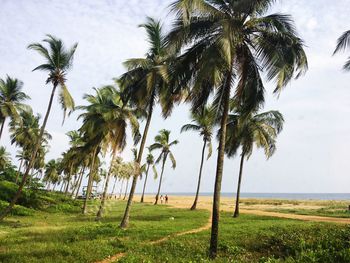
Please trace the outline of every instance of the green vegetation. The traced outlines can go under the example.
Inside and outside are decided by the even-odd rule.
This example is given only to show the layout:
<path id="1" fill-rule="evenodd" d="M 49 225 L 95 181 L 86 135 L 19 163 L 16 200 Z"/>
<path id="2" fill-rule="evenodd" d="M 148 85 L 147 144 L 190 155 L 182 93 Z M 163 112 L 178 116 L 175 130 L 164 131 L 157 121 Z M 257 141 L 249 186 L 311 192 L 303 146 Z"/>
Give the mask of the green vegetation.
<path id="1" fill-rule="evenodd" d="M 253 216 L 245 216 L 235 220 L 223 212 L 223 222 L 219 230 L 221 188 L 225 155 L 232 158 L 240 149 L 241 153 L 235 215 L 239 214 L 239 197 L 244 159 L 250 157 L 254 146 L 264 149 L 267 157 L 271 156 L 276 148 L 277 134 L 282 130 L 283 116 L 277 111 L 261 112 L 265 102 L 265 83 L 275 82 L 274 94 L 279 94 L 293 79 L 301 76 L 309 69 L 303 41 L 299 36 L 291 16 L 279 13 L 268 14 L 275 0 L 234 0 L 220 1 L 198 0 L 175 0 L 170 9 L 175 18 L 168 32 L 164 32 L 161 21 L 148 17 L 142 27 L 146 31 L 149 48 L 145 57 L 128 59 L 124 63 L 126 72 L 113 80 L 113 84 L 94 89 L 94 94 L 84 94 L 87 105 L 77 107 L 66 85 L 77 44 L 67 49 L 61 39 L 49 35 L 40 43 L 29 44 L 28 48 L 39 54 L 44 62 L 32 70 L 47 72 L 46 83 L 52 86 L 47 108 L 41 125 L 39 116 L 24 103 L 30 97 L 22 92 L 23 83 L 15 78 L 0 79 L 0 140 L 5 126 L 9 126 L 11 143 L 20 148 L 18 154 L 19 168 L 15 167 L 6 149 L 0 146 L 0 257 L 4 262 L 91 262 L 119 252 L 128 252 L 123 262 L 188 262 L 209 261 L 208 257 L 219 262 L 350 262 L 349 229 L 343 226 L 316 224 Z M 190 102 L 193 124 L 186 124 L 181 130 L 198 130 L 203 139 L 196 197 L 191 210 L 196 209 L 206 146 L 210 157 L 212 137 L 217 132 L 218 143 L 211 230 L 188 236 L 176 236 L 155 247 L 150 241 L 203 225 L 210 214 L 206 211 L 188 211 L 135 203 L 134 214 L 130 213 L 137 182 L 141 174 L 145 172 L 144 192 L 150 165 L 156 176 L 155 164 L 161 164 L 161 171 L 155 205 L 160 194 L 165 164 L 169 156 L 173 169 L 177 165 L 171 148 L 179 142 L 170 140 L 171 130 L 161 129 L 148 149 L 161 151 L 156 161 L 150 151 L 145 166 L 142 158 L 155 107 L 159 105 L 164 118 L 169 117 L 176 103 Z M 65 117 L 76 109 L 80 110 L 81 128 L 67 133 L 70 148 L 63 152 L 60 159 L 44 160 L 50 145 L 51 135 L 45 131 L 56 92 Z M 311 210 L 304 207 L 293 209 L 282 207 L 287 201 L 270 201 L 282 206 L 275 211 L 304 214 L 349 217 L 347 211 L 331 205 Z M 112 193 L 118 179 L 122 180 L 121 192 L 126 179 L 124 199 L 126 198 L 130 178 L 132 182 L 127 203 L 108 201 L 110 177 L 115 178 Z M 118 157 L 126 147 L 129 128 L 134 142 L 134 160 L 127 162 Z M 350 30 L 339 38 L 335 53 L 346 50 L 350 43 Z M 101 202 L 92 201 L 94 184 L 104 180 L 104 189 Z M 84 176 L 87 176 L 87 187 L 83 191 L 83 203 L 72 199 L 78 197 Z M 109 168 L 103 167 L 105 155 L 110 155 Z M 141 121 L 145 121 L 143 133 L 139 131 Z M 343 68 L 350 71 L 350 59 Z M 244 201 L 245 205 L 254 205 L 254 201 Z M 60 185 L 60 192 L 53 192 Z"/>
<path id="2" fill-rule="evenodd" d="M 210 212 L 201 210 L 194 211 L 170 208 L 166 206 L 156 206 L 148 204 L 134 203 L 132 222 L 127 230 L 119 228 L 119 223 L 123 214 L 125 202 L 112 200 L 106 201 L 104 217 L 99 221 L 94 220 L 99 207 L 99 201 L 89 201 L 87 215 L 82 215 L 77 208 L 81 208 L 83 202 L 73 201 L 68 203 L 63 194 L 45 192 L 48 199 L 49 195 L 57 204 L 38 210 L 17 206 L 12 211 L 13 215 L 3 221 L 0 225 L 0 262 L 94 262 L 122 252 L 127 252 L 119 262 L 256 262 L 340 262 L 350 262 L 350 227 L 343 225 L 316 223 L 249 215 L 242 215 L 238 218 L 233 219 L 231 213 L 222 213 L 219 233 L 220 237 L 217 258 L 213 261 L 208 260 L 208 241 L 210 237 L 209 229 L 196 233 L 179 236 L 174 234 L 201 227 L 207 224 Z M 149 243 L 169 236 L 169 238 L 157 244 Z M 24 211 L 30 211 L 26 215 Z"/>
<path id="3" fill-rule="evenodd" d="M 149 241 L 153 241 L 175 233 L 200 227 L 208 221 L 209 211 L 199 211 L 195 213 L 185 210 L 173 209 L 163 206 L 156 206 L 145 204 L 134 204 L 134 212 L 131 227 L 126 231 L 118 227 L 125 204 L 121 201 L 107 201 L 105 205 L 105 215 L 99 222 L 95 221 L 95 216 L 99 206 L 99 201 L 92 201 L 88 207 L 88 214 L 84 216 L 77 211 L 73 212 L 75 205 L 67 204 L 71 209 L 58 210 L 33 211 L 33 214 L 25 217 L 12 216 L 0 224 L 0 262 L 92 262 L 103 259 L 118 252 L 133 251 L 138 247 L 143 246 Z M 79 202 L 80 208 L 83 203 Z"/>
<path id="4" fill-rule="evenodd" d="M 233 219 L 231 213 L 222 213 L 221 218 L 220 233 L 220 241 L 218 247 L 218 255 L 215 261 L 208 260 L 207 252 L 210 233 L 209 231 L 205 231 L 195 234 L 176 237 L 156 246 L 149 245 L 138 248 L 118 262 L 238 262 L 303 262 L 307 263 L 312 262 L 349 262 L 350 258 L 349 243 L 350 228 L 346 226 L 331 224 L 314 223 L 291 220 L 271 218 L 248 215 L 241 215 L 241 217 Z"/>

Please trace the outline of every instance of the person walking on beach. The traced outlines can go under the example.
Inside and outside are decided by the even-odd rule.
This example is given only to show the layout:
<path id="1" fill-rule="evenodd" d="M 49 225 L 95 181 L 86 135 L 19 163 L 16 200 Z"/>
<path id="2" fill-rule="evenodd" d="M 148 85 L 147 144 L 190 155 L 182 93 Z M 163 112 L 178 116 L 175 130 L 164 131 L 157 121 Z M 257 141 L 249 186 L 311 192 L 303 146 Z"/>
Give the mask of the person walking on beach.
<path id="1" fill-rule="evenodd" d="M 166 194 L 165 199 L 165 204 L 169 203 L 168 202 L 168 196 Z"/>
<path id="2" fill-rule="evenodd" d="M 164 198 L 162 194 L 160 197 L 161 204 L 163 204 L 163 203 Z"/>

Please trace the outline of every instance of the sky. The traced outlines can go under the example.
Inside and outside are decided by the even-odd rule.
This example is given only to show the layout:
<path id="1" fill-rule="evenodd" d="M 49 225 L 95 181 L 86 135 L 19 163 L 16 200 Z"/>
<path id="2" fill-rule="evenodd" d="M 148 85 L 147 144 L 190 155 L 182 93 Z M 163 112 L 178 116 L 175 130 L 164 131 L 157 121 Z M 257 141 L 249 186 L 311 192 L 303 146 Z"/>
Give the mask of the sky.
<path id="1" fill-rule="evenodd" d="M 257 149 L 245 164 L 241 192 L 308 193 L 349 193 L 350 177 L 349 147 L 350 143 L 350 74 L 341 70 L 348 54 L 342 54 L 332 57 L 337 38 L 350 27 L 349 22 L 350 4 L 348 0 L 338 0 L 331 3 L 327 0 L 279 0 L 268 13 L 280 12 L 292 15 L 294 19 L 299 33 L 305 42 L 309 63 L 309 70 L 305 76 L 292 82 L 279 97 L 272 95 L 273 83 L 267 83 L 266 102 L 264 110 L 278 110 L 284 115 L 285 123 L 283 131 L 278 138 L 277 150 L 274 156 L 267 161 L 262 151 Z M 92 92 L 92 88 L 112 83 L 112 79 L 118 77 L 125 71 L 122 62 L 129 58 L 143 57 L 148 48 L 144 30 L 138 26 L 145 21 L 146 15 L 163 20 L 165 30 L 170 28 L 172 16 L 167 9 L 172 0 L 55 0 L 0 0 L 0 78 L 5 78 L 6 74 L 24 81 L 24 90 L 32 99 L 28 102 L 33 108 L 34 112 L 45 113 L 51 89 L 51 85 L 45 85 L 46 74 L 31 71 L 42 62 L 42 58 L 34 52 L 26 49 L 29 43 L 41 41 L 48 33 L 63 39 L 67 47 L 79 42 L 72 69 L 67 76 L 67 85 L 78 106 L 84 104 L 83 94 Z M 190 122 L 188 105 L 180 105 L 174 111 L 171 117 L 165 120 L 160 115 L 159 107 L 156 109 L 147 141 L 147 145 L 151 144 L 158 131 L 164 128 L 171 130 L 171 138 L 181 142 L 172 149 L 178 164 L 173 171 L 168 162 L 164 174 L 162 193 L 181 192 L 195 192 L 197 181 L 202 143 L 202 139 L 195 133 L 180 133 L 181 126 Z M 68 139 L 65 133 L 79 128 L 80 122 L 76 120 L 80 112 L 73 113 L 62 126 L 63 113 L 56 98 L 48 123 L 47 129 L 53 137 L 47 159 L 58 158 L 61 153 L 68 149 Z M 225 160 L 222 192 L 234 192 L 237 184 L 239 161 L 237 157 Z M 201 192 L 213 192 L 217 156 L 215 150 L 213 155 L 204 165 Z M 0 144 L 5 146 L 14 159 L 18 149 L 9 142 L 8 127 L 6 127 Z M 151 175 L 147 187 L 147 192 L 156 192 L 158 182 Z M 121 155 L 126 160 L 131 160 L 132 156 L 130 143 Z M 137 192 L 141 191 L 142 183 L 138 182 Z M 214 141 L 214 150 L 218 146 Z"/>

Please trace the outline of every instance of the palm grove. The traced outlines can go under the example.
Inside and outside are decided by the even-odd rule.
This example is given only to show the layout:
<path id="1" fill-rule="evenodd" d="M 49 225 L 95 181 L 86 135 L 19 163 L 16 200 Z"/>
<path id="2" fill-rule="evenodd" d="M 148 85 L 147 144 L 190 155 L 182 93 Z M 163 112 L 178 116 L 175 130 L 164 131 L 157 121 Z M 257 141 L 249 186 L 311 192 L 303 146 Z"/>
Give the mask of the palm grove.
<path id="1" fill-rule="evenodd" d="M 178 0 L 169 7 L 175 17 L 169 32 L 164 32 L 161 22 L 148 17 L 142 27 L 146 32 L 149 46 L 147 54 L 140 58 L 132 58 L 124 62 L 126 71 L 109 85 L 93 89 L 91 93 L 84 95 L 86 105 L 76 106 L 66 84 L 73 61 L 77 43 L 68 49 L 59 38 L 49 35 L 40 43 L 29 44 L 28 48 L 42 57 L 44 63 L 33 69 L 47 72 L 47 78 L 43 80 L 52 90 L 42 124 L 40 115 L 35 115 L 27 103 L 30 98 L 22 90 L 23 84 L 20 80 L 8 76 L 0 81 L 0 119 L 1 123 L 0 140 L 4 129 L 8 128 L 12 144 L 18 147 L 18 168 L 12 165 L 10 157 L 5 148 L 0 148 L 0 174 L 13 173 L 18 189 L 11 202 L 1 213 L 1 220 L 8 215 L 20 196 L 23 188 L 32 187 L 39 182 L 49 190 L 61 191 L 75 199 L 82 190 L 85 192 L 81 213 L 87 213 L 87 205 L 92 195 L 94 182 L 102 182 L 104 188 L 96 219 L 102 218 L 106 201 L 113 178 L 112 194 L 116 195 L 119 187 L 119 198 L 127 199 L 125 210 L 119 227 L 128 228 L 137 183 L 140 178 L 144 179 L 141 201 L 143 203 L 150 169 L 159 183 L 155 204 L 158 203 L 165 168 L 170 161 L 172 168 L 176 167 L 176 158 L 171 151 L 175 147 L 181 147 L 177 140 L 172 139 L 170 130 L 161 130 L 150 145 L 146 145 L 155 107 L 159 105 L 164 118 L 169 118 L 174 107 L 180 103 L 188 103 L 191 107 L 192 122 L 180 127 L 182 132 L 198 132 L 203 141 L 203 148 L 197 153 L 200 160 L 200 167 L 192 167 L 194 176 L 198 176 L 195 199 L 191 209 L 195 210 L 197 206 L 205 161 L 212 153 L 212 141 L 216 138 L 218 143 L 215 182 L 213 194 L 212 222 L 209 255 L 213 258 L 217 255 L 221 187 L 225 155 L 230 158 L 239 155 L 240 159 L 239 178 L 234 216 L 239 216 L 239 199 L 244 163 L 251 155 L 254 147 L 263 149 L 267 158 L 271 157 L 276 148 L 276 140 L 283 127 L 283 115 L 277 111 L 263 112 L 266 82 L 275 83 L 274 93 L 280 93 L 292 79 L 302 76 L 307 70 L 308 65 L 303 42 L 298 36 L 291 16 L 284 14 L 267 14 L 275 0 Z M 65 117 L 77 109 L 82 126 L 75 131 L 67 132 L 70 148 L 55 160 L 44 161 L 51 137 L 46 127 L 56 92 Z M 120 157 L 126 147 L 127 134 L 131 134 L 134 145 L 134 160 L 127 162 Z M 335 53 L 345 49 L 350 42 L 350 35 L 347 31 L 339 40 Z M 106 154 L 110 156 L 109 167 L 105 170 L 101 167 Z M 349 61 L 343 68 L 349 69 Z M 83 181 L 87 181 L 87 186 L 83 188 Z M 129 181 L 131 186 L 127 197 Z M 145 147 L 149 151 L 145 157 Z"/>

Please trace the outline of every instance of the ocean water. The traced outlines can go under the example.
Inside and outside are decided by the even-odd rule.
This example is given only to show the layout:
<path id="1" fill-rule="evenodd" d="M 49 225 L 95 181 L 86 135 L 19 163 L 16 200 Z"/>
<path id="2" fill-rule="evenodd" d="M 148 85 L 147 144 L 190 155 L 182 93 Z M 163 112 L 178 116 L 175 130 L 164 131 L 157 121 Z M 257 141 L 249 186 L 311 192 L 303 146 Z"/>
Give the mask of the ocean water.
<path id="1" fill-rule="evenodd" d="M 298 200 L 350 200 L 350 193 L 241 193 L 241 197 L 244 198 L 268 199 L 277 199 Z M 193 196 L 196 194 L 193 192 L 178 192 L 176 193 L 167 193 L 168 195 L 187 196 Z M 234 197 L 236 193 L 222 193 L 222 197 Z M 200 193 L 201 196 L 212 196 L 212 193 Z"/>

